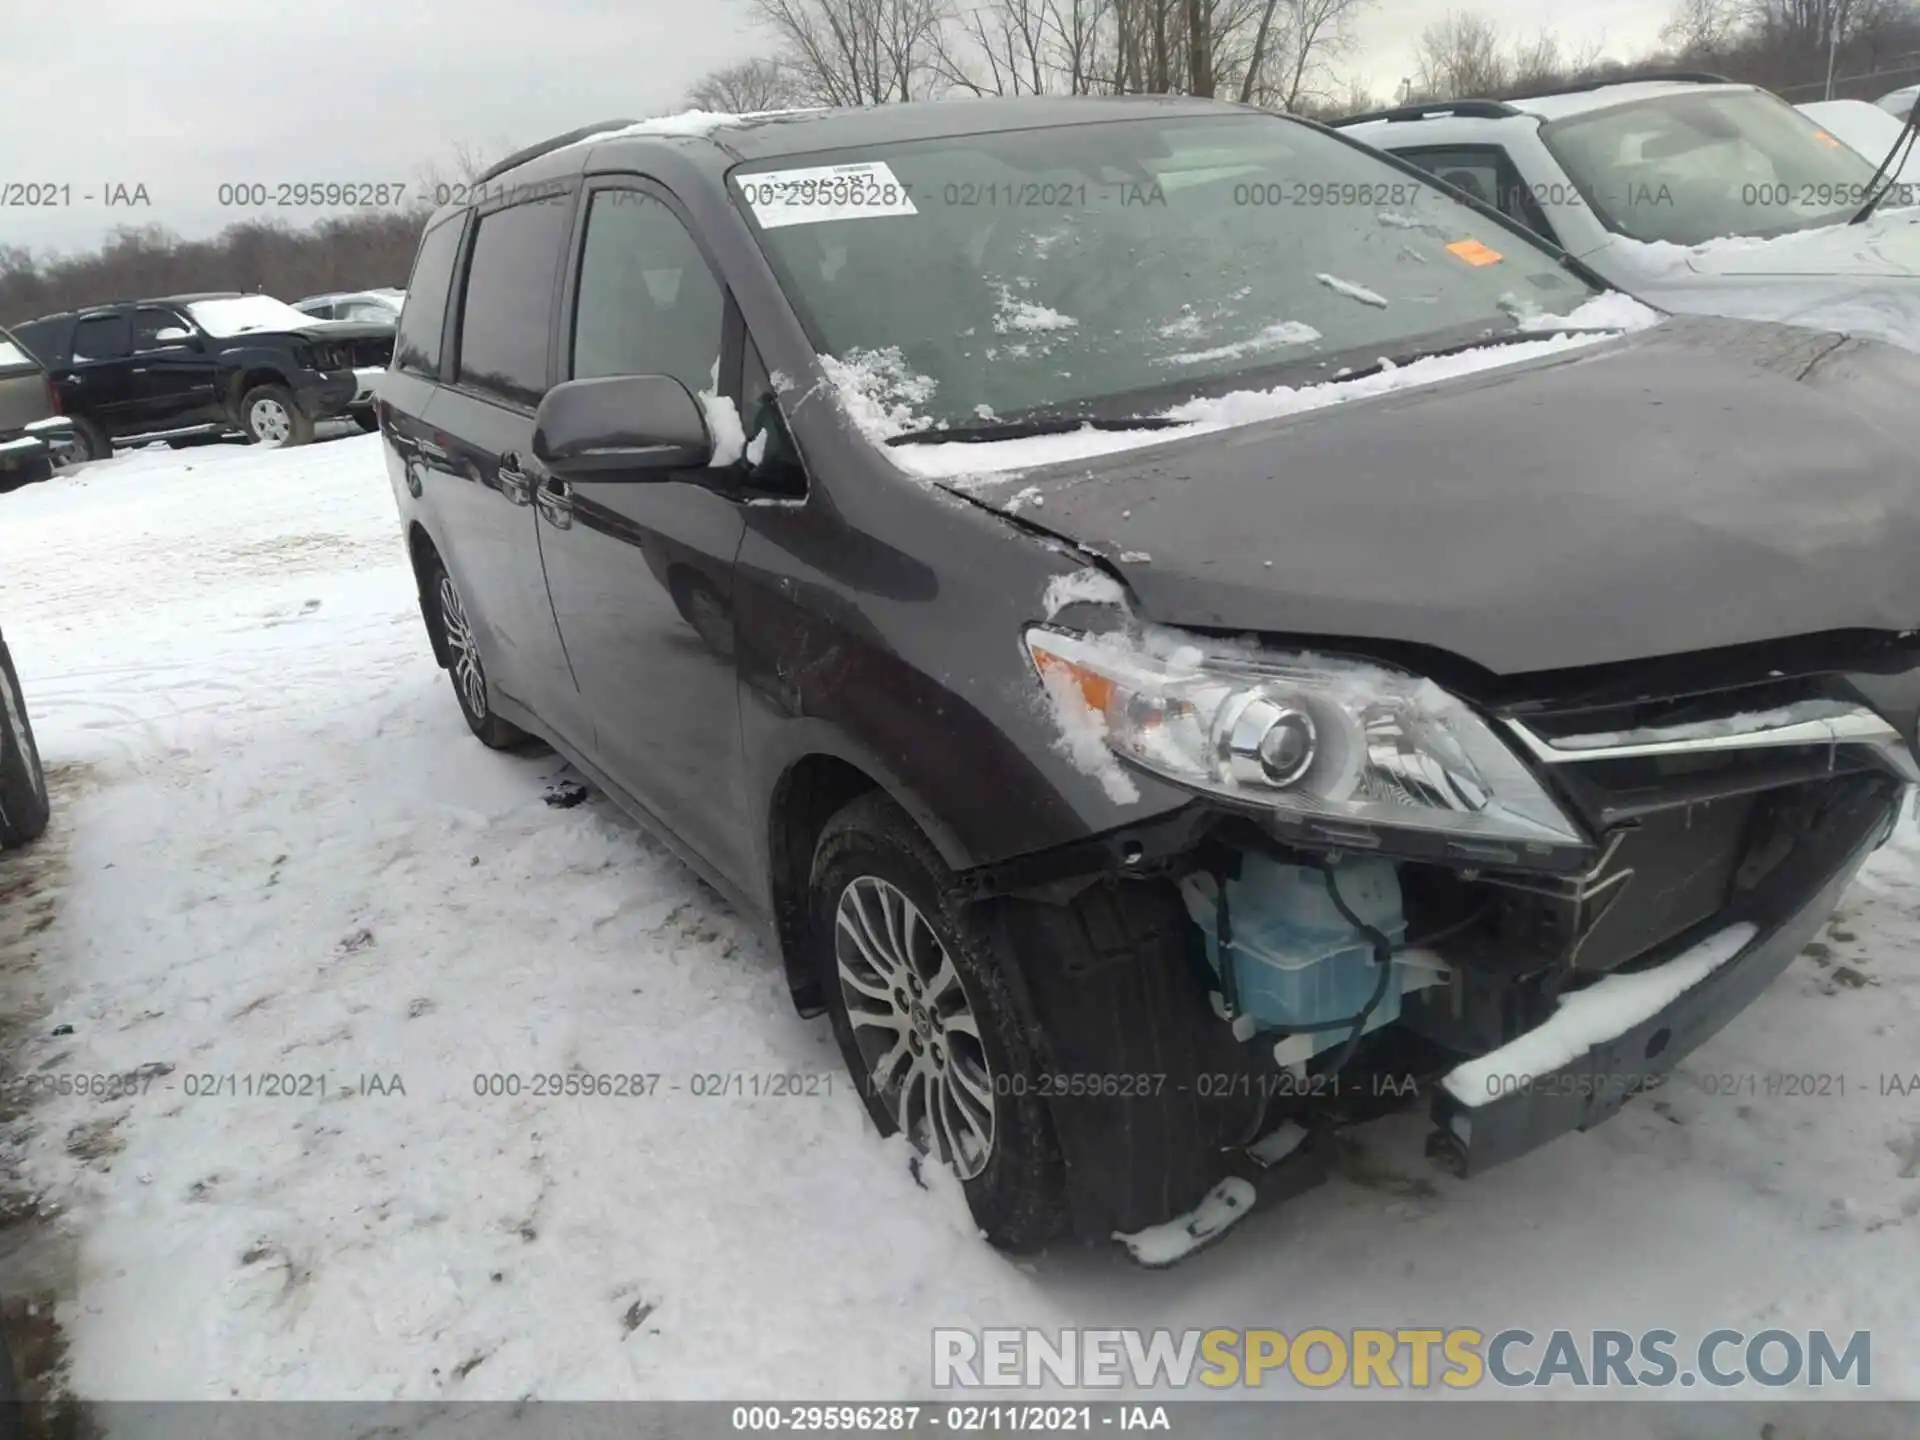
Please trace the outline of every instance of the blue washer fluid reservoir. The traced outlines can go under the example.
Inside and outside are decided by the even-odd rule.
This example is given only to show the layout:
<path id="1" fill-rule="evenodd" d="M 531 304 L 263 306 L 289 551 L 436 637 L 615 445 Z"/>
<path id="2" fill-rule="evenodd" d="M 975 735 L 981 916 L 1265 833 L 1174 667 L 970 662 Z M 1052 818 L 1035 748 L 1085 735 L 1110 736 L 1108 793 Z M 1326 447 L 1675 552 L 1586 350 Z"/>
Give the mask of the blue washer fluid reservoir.
<path id="1" fill-rule="evenodd" d="M 1260 1030 L 1283 1029 L 1353 1018 L 1364 1008 L 1379 978 L 1371 944 L 1341 913 L 1326 889 L 1326 878 L 1319 869 L 1292 865 L 1250 852 L 1243 855 L 1240 877 L 1226 883 L 1231 931 L 1230 946 L 1240 1012 Z M 1333 874 L 1341 897 L 1354 914 L 1398 944 L 1405 936 L 1406 924 L 1396 866 L 1388 860 L 1365 859 L 1340 863 Z M 1209 961 L 1220 974 L 1216 921 L 1216 881 L 1209 875 L 1188 876 L 1181 888 L 1190 915 L 1204 933 Z M 1387 987 L 1366 1028 L 1370 1031 L 1399 1017 L 1405 967 L 1397 961 Z M 1347 1032 L 1336 1030 L 1300 1036 L 1285 1047 L 1302 1059 L 1344 1042 Z"/>

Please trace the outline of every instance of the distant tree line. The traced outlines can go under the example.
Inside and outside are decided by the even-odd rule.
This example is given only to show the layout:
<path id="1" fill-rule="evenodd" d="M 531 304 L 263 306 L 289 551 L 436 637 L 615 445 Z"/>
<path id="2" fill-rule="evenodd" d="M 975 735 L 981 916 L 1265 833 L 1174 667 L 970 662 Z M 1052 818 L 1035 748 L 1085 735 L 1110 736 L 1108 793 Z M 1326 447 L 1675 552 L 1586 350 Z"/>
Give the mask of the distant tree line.
<path id="1" fill-rule="evenodd" d="M 1604 56 L 1596 49 L 1564 52 L 1555 37 L 1544 31 L 1531 40 L 1508 43 L 1491 23 L 1472 11 L 1452 12 L 1427 27 L 1420 40 L 1414 73 L 1387 103 L 1465 98 L 1493 98 L 1658 69 L 1701 71 L 1763 86 L 1798 104 L 1824 97 L 1831 67 L 1834 98 L 1872 99 L 1920 79 L 1920 6 L 1912 0 L 1679 0 L 1657 48 L 1626 60 Z"/>
<path id="2" fill-rule="evenodd" d="M 1631 57 L 1608 56 L 1600 45 L 1568 46 L 1544 28 L 1530 38 L 1513 38 L 1473 9 L 1450 10 L 1424 28 L 1413 71 L 1386 95 L 1376 96 L 1337 73 L 1352 47 L 1351 25 L 1371 0 L 862 0 L 749 0 L 773 42 L 769 54 L 715 71 L 690 91 L 690 105 L 734 112 L 811 105 L 870 105 L 957 95 L 1186 93 L 1230 99 L 1324 118 L 1407 101 L 1502 96 L 1659 68 L 1702 70 L 1774 88 L 1796 102 L 1822 97 L 1831 63 L 1835 97 L 1873 98 L 1920 78 L 1920 0 L 1678 0 L 1659 47 Z"/>
<path id="3" fill-rule="evenodd" d="M 434 206 L 424 199 L 408 207 L 326 218 L 306 227 L 249 220 L 229 227 L 212 239 L 186 240 L 161 225 L 119 228 L 94 252 L 45 256 L 20 246 L 0 245 L 0 324 L 13 324 L 45 314 L 121 300 L 206 291 L 259 292 L 290 301 L 315 293 L 406 285 L 422 225 Z M 487 165 L 481 154 L 470 146 L 457 147 L 450 166 L 427 166 L 414 192 L 424 197 L 445 192 L 450 179 L 471 182 Z"/>
<path id="4" fill-rule="evenodd" d="M 714 72 L 691 91 L 690 100 L 701 108 L 737 111 L 809 105 L 869 105 L 952 96 L 1089 95 L 1184 93 L 1285 108 L 1336 98 L 1333 64 L 1351 45 L 1350 25 L 1374 0 L 750 0 L 751 8 L 774 41 L 774 53 Z"/>

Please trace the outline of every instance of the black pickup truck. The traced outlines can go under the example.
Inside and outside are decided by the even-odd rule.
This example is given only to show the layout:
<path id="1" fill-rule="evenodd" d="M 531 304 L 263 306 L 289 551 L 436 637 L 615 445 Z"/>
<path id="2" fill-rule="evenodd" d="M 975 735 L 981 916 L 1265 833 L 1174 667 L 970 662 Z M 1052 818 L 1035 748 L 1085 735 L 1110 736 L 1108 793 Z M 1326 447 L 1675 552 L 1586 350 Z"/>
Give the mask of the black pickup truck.
<path id="1" fill-rule="evenodd" d="M 55 464 L 67 456 L 73 444 L 73 421 L 61 414 L 60 399 L 43 365 L 5 329 L 0 327 L 0 494 L 51 476 Z"/>
<path id="2" fill-rule="evenodd" d="M 11 327 L 17 341 L 45 364 L 65 414 L 74 420 L 76 459 L 104 458 L 117 446 L 160 440 L 179 445 L 237 432 L 254 443 L 275 447 L 308 442 L 319 419 L 345 415 L 371 430 L 373 391 L 391 356 L 395 326 L 385 323 L 320 321 L 268 296 L 221 292 L 117 303 L 42 317 Z"/>

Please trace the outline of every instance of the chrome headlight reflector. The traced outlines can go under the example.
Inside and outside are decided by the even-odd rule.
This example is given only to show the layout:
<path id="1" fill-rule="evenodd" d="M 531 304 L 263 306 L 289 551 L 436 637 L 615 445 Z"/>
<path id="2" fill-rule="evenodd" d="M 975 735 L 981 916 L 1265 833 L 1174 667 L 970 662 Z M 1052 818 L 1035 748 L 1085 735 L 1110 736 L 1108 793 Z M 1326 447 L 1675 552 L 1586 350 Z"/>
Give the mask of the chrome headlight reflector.
<path id="1" fill-rule="evenodd" d="M 1340 658 L 1193 643 L 1157 631 L 1090 636 L 1037 625 L 1025 633 L 1027 650 L 1056 704 L 1076 697 L 1102 724 L 1106 743 L 1120 758 L 1170 781 L 1308 824 L 1316 839 L 1368 848 L 1381 846 L 1380 830 L 1421 832 L 1445 841 L 1448 853 L 1493 862 L 1589 845 L 1587 839 L 1517 753 L 1472 708 L 1428 679 L 1403 671 Z"/>

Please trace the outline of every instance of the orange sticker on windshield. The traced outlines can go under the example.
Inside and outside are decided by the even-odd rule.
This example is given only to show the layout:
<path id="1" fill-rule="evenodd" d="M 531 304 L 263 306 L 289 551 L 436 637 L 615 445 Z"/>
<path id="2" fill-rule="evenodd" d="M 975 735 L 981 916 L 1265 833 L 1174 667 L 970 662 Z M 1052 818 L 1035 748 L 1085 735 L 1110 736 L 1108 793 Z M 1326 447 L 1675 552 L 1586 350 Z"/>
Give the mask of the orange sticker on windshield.
<path id="1" fill-rule="evenodd" d="M 1505 257 L 1476 239 L 1467 239 L 1447 245 L 1446 249 L 1469 264 L 1478 267 L 1498 263 Z"/>

